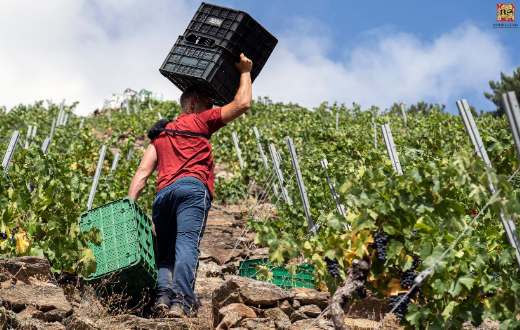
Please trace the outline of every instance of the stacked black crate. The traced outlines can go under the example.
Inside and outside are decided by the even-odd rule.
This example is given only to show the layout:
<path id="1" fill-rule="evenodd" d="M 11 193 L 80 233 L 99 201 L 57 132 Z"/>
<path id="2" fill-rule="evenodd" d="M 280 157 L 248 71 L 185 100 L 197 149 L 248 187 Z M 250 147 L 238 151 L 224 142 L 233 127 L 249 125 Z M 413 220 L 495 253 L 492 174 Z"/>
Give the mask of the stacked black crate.
<path id="1" fill-rule="evenodd" d="M 214 98 L 215 104 L 222 105 L 232 100 L 239 84 L 239 75 L 233 64 L 239 60 L 239 54 L 243 53 L 253 61 L 252 79 L 256 79 L 277 43 L 277 39 L 273 36 L 249 15 L 244 12 L 208 4 L 202 3 L 187 28 L 183 36 L 180 36 L 161 67 L 160 72 L 182 90 L 192 85 L 197 85 L 204 89 Z"/>

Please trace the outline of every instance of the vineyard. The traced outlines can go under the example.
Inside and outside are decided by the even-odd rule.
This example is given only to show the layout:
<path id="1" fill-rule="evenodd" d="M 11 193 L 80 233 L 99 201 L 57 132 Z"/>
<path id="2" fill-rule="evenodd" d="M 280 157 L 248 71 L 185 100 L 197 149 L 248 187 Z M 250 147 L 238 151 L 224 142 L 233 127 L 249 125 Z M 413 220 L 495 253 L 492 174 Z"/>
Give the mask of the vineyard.
<path id="1" fill-rule="evenodd" d="M 451 114 L 436 106 L 419 111 L 400 111 L 399 106 L 383 112 L 376 108 L 362 109 L 357 104 L 347 107 L 324 103 L 313 111 L 294 104 L 273 103 L 268 99 L 259 99 L 245 116 L 223 128 L 212 137 L 216 163 L 234 175 L 217 178 L 216 201 L 227 204 L 253 196 L 256 201 L 252 209 L 264 203 L 276 204 L 276 212 L 264 217 L 250 216 L 248 230 L 256 233 L 256 245 L 269 247 L 271 262 L 284 265 L 291 260 L 306 260 L 314 265 L 319 287 L 334 291 L 341 286 L 355 263 L 364 260 L 369 266 L 363 288 L 356 294 L 360 298 L 367 294 L 389 298 L 393 311 L 408 326 L 422 328 L 427 324 L 432 328 L 460 328 L 466 320 L 478 325 L 485 319 L 498 320 L 504 329 L 520 328 L 520 277 L 519 266 L 500 219 L 504 217 L 516 221 L 520 212 L 520 186 L 519 161 L 507 116 L 475 115 L 475 121 L 492 166 L 488 168 L 476 152 L 460 116 Z M 130 182 L 147 142 L 146 132 L 159 118 L 173 118 L 180 112 L 178 103 L 158 100 L 143 92 L 146 97 L 133 99 L 120 109 L 104 110 L 86 118 L 73 114 L 75 104 L 63 105 L 46 102 L 18 106 L 0 113 L 0 156 L 6 154 L 12 133 L 17 129 L 20 134 L 9 163 L 0 179 L 0 253 L 7 256 L 38 255 L 48 258 L 54 270 L 86 275 L 95 270 L 95 260 L 87 242 L 99 242 L 99 232 L 80 233 L 78 219 L 86 210 L 102 145 L 107 148 L 93 203 L 94 207 L 126 196 Z M 139 201 L 149 214 L 154 196 L 154 182 L 150 182 Z M 392 137 L 394 149 L 389 147 L 388 132 Z"/>

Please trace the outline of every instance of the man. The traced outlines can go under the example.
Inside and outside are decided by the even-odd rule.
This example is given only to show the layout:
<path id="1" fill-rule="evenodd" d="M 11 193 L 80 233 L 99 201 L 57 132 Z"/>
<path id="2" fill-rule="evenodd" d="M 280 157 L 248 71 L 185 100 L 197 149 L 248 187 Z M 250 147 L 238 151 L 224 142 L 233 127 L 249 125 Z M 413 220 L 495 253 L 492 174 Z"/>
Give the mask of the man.
<path id="1" fill-rule="evenodd" d="M 148 135 L 152 140 L 145 153 L 131 183 L 128 194 L 130 199 L 137 200 L 150 175 L 157 169 L 157 195 L 153 204 L 152 218 L 155 228 L 158 249 L 157 254 L 158 277 L 155 309 L 159 312 L 171 317 L 194 316 L 199 304 L 194 289 L 196 275 L 198 264 L 199 244 L 203 234 L 208 213 L 214 193 L 214 165 L 209 137 L 216 131 L 248 110 L 252 99 L 252 88 L 251 77 L 252 61 L 241 53 L 240 62 L 235 65 L 240 73 L 240 85 L 233 101 L 225 106 L 213 108 L 211 98 L 196 87 L 186 89 L 180 99 L 182 112 L 173 122 L 165 122 L 151 129 Z"/>

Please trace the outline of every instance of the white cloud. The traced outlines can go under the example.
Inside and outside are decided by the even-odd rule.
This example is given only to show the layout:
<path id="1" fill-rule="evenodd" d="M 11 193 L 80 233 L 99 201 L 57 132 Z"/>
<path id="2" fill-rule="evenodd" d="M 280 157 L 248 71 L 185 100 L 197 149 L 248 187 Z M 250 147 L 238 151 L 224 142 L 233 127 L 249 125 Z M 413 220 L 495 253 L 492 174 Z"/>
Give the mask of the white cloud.
<path id="1" fill-rule="evenodd" d="M 444 34 L 429 42 L 422 41 L 413 35 L 405 33 L 391 33 L 372 32 L 366 34 L 368 41 L 346 51 L 347 55 L 344 59 L 334 60 L 327 56 L 327 41 L 322 41 L 323 35 L 313 35 L 301 30 L 282 37 L 282 41 L 270 60 L 256 87 L 257 93 L 270 95 L 274 100 L 295 101 L 314 106 L 325 100 L 343 102 L 350 104 L 355 101 L 365 106 L 374 105 L 385 107 L 396 101 L 413 103 L 424 99 L 444 103 L 469 94 L 481 93 L 487 89 L 487 82 L 492 79 L 497 79 L 499 72 L 508 70 L 510 66 L 506 50 L 494 36 L 481 30 L 470 24 L 464 24 Z M 301 45 L 310 45 L 308 51 Z"/>
<path id="2" fill-rule="evenodd" d="M 136 89 L 146 88 L 170 98 L 177 98 L 180 92 L 157 71 L 176 38 L 183 31 L 199 3 L 188 0 L 158 0 L 151 2 L 132 0 L 50 0 L 46 1 L 4 0 L 0 3 L 0 39 L 2 43 L 0 54 L 0 104 L 12 106 L 18 103 L 50 98 L 80 101 L 79 113 L 87 113 L 100 106 L 105 98 L 128 87 Z M 422 41 L 412 34 L 371 32 L 367 34 L 367 42 L 342 51 L 348 56 L 333 60 L 329 55 L 333 42 L 325 36 L 330 33 L 317 22 L 299 19 L 295 21 L 291 30 L 280 33 L 278 46 L 255 85 L 255 95 L 268 96 L 275 100 L 296 102 L 313 107 L 325 100 L 385 106 L 399 99 L 408 103 L 423 99 L 445 102 L 466 93 L 481 92 L 486 88 L 488 80 L 497 78 L 499 72 L 510 68 L 506 51 L 494 37 L 467 23 L 428 42 Z"/>
<path id="3" fill-rule="evenodd" d="M 0 54 L 0 104 L 10 106 L 21 103 L 50 98 L 57 100 L 80 101 L 78 112 L 87 113 L 102 105 L 104 99 L 116 92 L 121 92 L 127 87 L 138 89 L 146 88 L 172 98 L 178 97 L 179 91 L 157 71 L 159 67 L 179 34 L 183 31 L 197 6 L 196 2 L 163 0 L 151 2 L 132 0 L 74 0 L 31 1 L 27 0 L 5 0 L 0 3 L 0 39 L 2 44 Z"/>

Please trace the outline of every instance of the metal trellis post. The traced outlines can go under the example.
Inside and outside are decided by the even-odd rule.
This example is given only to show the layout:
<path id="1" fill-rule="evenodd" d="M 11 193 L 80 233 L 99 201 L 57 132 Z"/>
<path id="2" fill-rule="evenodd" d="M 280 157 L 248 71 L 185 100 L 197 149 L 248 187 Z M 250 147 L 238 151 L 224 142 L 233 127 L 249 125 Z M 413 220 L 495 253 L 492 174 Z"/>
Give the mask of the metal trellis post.
<path id="1" fill-rule="evenodd" d="M 486 150 L 484 146 L 479 132 L 475 122 L 469 105 L 466 99 L 456 101 L 457 106 L 467 133 L 469 135 L 477 154 L 483 161 L 486 166 L 486 171 L 488 175 L 488 183 L 489 189 L 492 194 L 496 193 L 496 189 L 489 173 L 492 169 L 492 165 Z M 510 216 L 506 216 L 505 212 L 501 209 L 499 216 L 505 230 L 509 242 L 514 249 L 517 261 L 520 267 L 520 242 L 517 235 L 515 223 Z"/>
<path id="2" fill-rule="evenodd" d="M 315 234 L 317 230 L 314 224 L 311 214 L 310 210 L 310 206 L 307 194 L 303 180 L 295 148 L 292 140 L 289 136 L 286 139 L 289 151 L 291 158 L 292 165 L 296 175 L 296 178 L 304 210 L 309 230 L 310 233 Z"/>
<path id="3" fill-rule="evenodd" d="M 236 132 L 232 132 L 232 138 L 237 155 L 239 162 L 240 167 L 242 170 L 245 166 L 244 159 L 243 161 L 241 150 L 239 144 L 238 136 Z"/>
<path id="4" fill-rule="evenodd" d="M 281 168 L 278 156 L 277 155 L 278 153 L 274 144 L 270 144 L 269 149 L 273 165 L 273 169 L 278 179 L 279 187 L 280 192 L 282 195 L 283 200 L 289 205 L 292 205 L 292 201 L 289 196 L 288 192 L 285 186 L 285 182 Z"/>
<path id="5" fill-rule="evenodd" d="M 110 173 L 112 173 L 116 170 L 120 157 L 120 152 L 116 152 L 114 155 L 114 158 L 110 169 Z"/>
<path id="6" fill-rule="evenodd" d="M 31 135 L 31 139 L 34 139 L 36 136 L 37 130 L 37 126 L 35 125 L 33 125 L 33 130 Z"/>
<path id="7" fill-rule="evenodd" d="M 24 144 L 24 149 L 28 149 L 29 147 L 30 140 L 32 133 L 32 125 L 29 125 L 27 129 L 26 136 Z"/>
<path id="8" fill-rule="evenodd" d="M 517 152 L 517 157 L 520 158 L 520 108 L 515 92 L 509 92 L 507 93 L 503 93 L 502 96 L 503 103 L 505 110 L 510 126 Z"/>
<path id="9" fill-rule="evenodd" d="M 44 155 L 46 155 L 48 151 L 49 146 L 51 141 L 51 139 L 49 136 L 45 138 L 42 144 L 41 149 Z"/>
<path id="10" fill-rule="evenodd" d="M 257 145 L 259 152 L 261 160 L 266 170 L 270 169 L 269 168 L 268 161 L 263 148 L 261 141 L 260 133 L 256 127 L 253 127 L 253 131 L 256 139 Z"/>
<path id="11" fill-rule="evenodd" d="M 61 108 L 58 112 L 57 116 L 56 117 L 56 127 L 59 127 L 61 122 L 62 109 L 61 111 Z"/>
<path id="12" fill-rule="evenodd" d="M 340 215 L 344 217 L 346 216 L 346 212 L 344 207 L 341 203 L 338 195 L 330 177 L 328 173 L 328 162 L 326 158 L 325 158 L 320 161 L 321 166 L 324 170 L 326 177 L 327 182 L 332 196 L 332 198 L 336 205 L 337 210 Z"/>
<path id="13" fill-rule="evenodd" d="M 49 136 L 52 141 L 53 136 L 54 136 L 57 123 L 57 118 L 54 118 L 52 123 L 51 125 L 51 129 L 50 134 Z"/>
<path id="14" fill-rule="evenodd" d="M 106 151 L 106 145 L 103 145 L 101 148 L 99 157 L 93 181 L 89 195 L 87 205 L 87 210 L 90 210 L 92 207 L 98 184 L 102 169 Z"/>
<path id="15" fill-rule="evenodd" d="M 126 160 L 129 161 L 130 161 L 133 155 L 134 150 L 133 146 L 131 147 L 130 147 L 126 156 Z"/>
<path id="16" fill-rule="evenodd" d="M 406 108 L 404 103 L 400 103 L 400 108 L 403 119 L 404 125 L 407 126 L 407 119 Z"/>
<path id="17" fill-rule="evenodd" d="M 4 155 L 2 163 L 2 166 L 4 173 L 7 173 L 10 165 L 11 160 L 13 155 L 19 138 L 20 132 L 17 130 L 15 130 L 12 135 L 7 149 L 5 154 Z"/>
<path id="18" fill-rule="evenodd" d="M 377 126 L 375 122 L 374 118 L 372 118 L 373 137 L 374 147 L 375 148 L 377 149 L 378 145 L 377 132 Z"/>
<path id="19" fill-rule="evenodd" d="M 384 139 L 388 154 L 391 160 L 394 169 L 398 175 L 402 175 L 403 173 L 402 169 L 396 149 L 391 131 L 389 124 L 386 124 L 382 125 L 382 130 Z"/>

